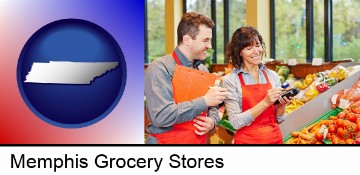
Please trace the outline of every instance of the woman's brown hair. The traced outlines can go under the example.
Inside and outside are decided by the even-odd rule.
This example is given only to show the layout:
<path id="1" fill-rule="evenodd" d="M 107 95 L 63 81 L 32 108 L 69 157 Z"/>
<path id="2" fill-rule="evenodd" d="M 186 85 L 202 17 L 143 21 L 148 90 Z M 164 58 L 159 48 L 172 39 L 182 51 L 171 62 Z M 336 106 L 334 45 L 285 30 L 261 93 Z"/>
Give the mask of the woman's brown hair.
<path id="1" fill-rule="evenodd" d="M 240 68 L 241 64 L 243 63 L 243 59 L 241 55 L 240 54 L 241 50 L 242 50 L 247 47 L 252 45 L 256 39 L 257 37 L 261 43 L 257 43 L 259 44 L 263 47 L 264 51 L 263 52 L 261 52 L 266 54 L 265 48 L 265 44 L 262 37 L 256 29 L 250 26 L 247 26 L 239 28 L 233 33 L 232 38 L 229 44 L 227 44 L 226 51 L 226 57 L 231 63 L 235 68 Z"/>

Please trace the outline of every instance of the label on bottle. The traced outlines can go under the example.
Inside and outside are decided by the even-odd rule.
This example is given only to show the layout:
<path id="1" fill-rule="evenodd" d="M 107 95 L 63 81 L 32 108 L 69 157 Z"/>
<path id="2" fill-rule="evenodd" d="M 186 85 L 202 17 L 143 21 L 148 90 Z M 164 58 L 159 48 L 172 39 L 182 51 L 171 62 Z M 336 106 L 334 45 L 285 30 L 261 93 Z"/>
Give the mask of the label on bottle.
<path id="1" fill-rule="evenodd" d="M 284 90 L 285 89 L 289 87 L 289 84 L 286 80 L 285 82 L 281 84 L 281 86 Z"/>

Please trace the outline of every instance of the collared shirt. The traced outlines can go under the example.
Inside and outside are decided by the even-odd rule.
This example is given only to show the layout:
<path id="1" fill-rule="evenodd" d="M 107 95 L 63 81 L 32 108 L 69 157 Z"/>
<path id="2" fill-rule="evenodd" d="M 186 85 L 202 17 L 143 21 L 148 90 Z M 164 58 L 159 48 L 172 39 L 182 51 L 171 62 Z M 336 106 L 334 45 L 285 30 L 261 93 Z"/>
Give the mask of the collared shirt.
<path id="1" fill-rule="evenodd" d="M 145 82 L 146 110 L 150 123 L 147 127 L 147 131 L 150 133 L 162 133 L 171 130 L 173 124 L 181 123 L 192 120 L 208 109 L 208 116 L 215 122 L 215 127 L 220 118 L 216 107 L 207 107 L 205 100 L 203 96 L 189 101 L 181 102 L 177 104 L 174 101 L 173 96 L 172 79 L 176 63 L 174 59 L 171 55 L 166 55 L 166 56 L 158 58 L 149 64 L 145 72 Z M 200 60 L 195 60 L 193 64 L 177 47 L 175 52 L 183 66 L 190 67 L 197 67 L 200 71 L 208 72 L 207 68 L 202 64 Z"/>
<path id="2" fill-rule="evenodd" d="M 242 90 L 240 81 L 238 75 L 241 72 L 243 77 L 245 85 L 255 84 L 255 81 L 251 74 L 247 72 L 241 67 L 240 69 L 234 69 L 232 72 L 225 76 L 222 82 L 222 86 L 228 90 L 229 94 L 224 102 L 225 102 L 228 118 L 232 126 L 237 130 L 250 125 L 255 119 L 252 117 L 250 109 L 242 112 Z M 273 88 L 274 87 L 281 87 L 280 79 L 277 73 L 273 71 L 266 68 L 264 64 L 259 64 L 259 84 L 266 84 L 267 81 L 262 71 L 264 69 L 268 77 Z M 278 122 L 283 121 L 286 115 L 285 113 L 280 116 L 276 116 Z"/>

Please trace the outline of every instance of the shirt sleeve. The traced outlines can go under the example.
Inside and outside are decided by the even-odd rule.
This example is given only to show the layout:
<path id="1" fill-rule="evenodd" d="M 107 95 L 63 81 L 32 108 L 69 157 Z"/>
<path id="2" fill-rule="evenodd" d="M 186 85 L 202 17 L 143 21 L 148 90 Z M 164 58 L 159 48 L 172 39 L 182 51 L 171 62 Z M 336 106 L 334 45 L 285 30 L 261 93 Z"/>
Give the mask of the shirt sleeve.
<path id="1" fill-rule="evenodd" d="M 176 104 L 173 99 L 173 93 L 171 80 L 173 75 L 170 75 L 169 71 L 163 63 L 157 62 L 148 66 L 145 73 L 144 86 L 146 99 L 147 101 L 146 106 L 148 110 L 148 116 L 151 121 L 152 125 L 159 127 L 168 127 L 174 124 L 192 120 L 192 119 L 200 114 L 207 109 L 206 103 L 204 97 L 200 97 L 192 100 L 183 102 Z"/>
<path id="2" fill-rule="evenodd" d="M 214 122 L 214 128 L 211 129 L 211 131 L 214 130 L 218 123 L 220 119 L 220 116 L 219 116 L 217 107 L 209 107 L 208 113 L 208 117 L 212 119 Z"/>
<path id="3" fill-rule="evenodd" d="M 236 83 L 236 76 L 230 74 L 226 76 L 222 82 L 222 86 L 227 89 L 229 94 L 227 98 L 224 102 L 226 107 L 227 112 L 229 121 L 233 127 L 237 130 L 250 125 L 254 120 L 254 119 L 251 114 L 250 110 L 242 111 L 242 102 L 241 98 L 242 96 L 240 87 L 241 86 Z"/>
<path id="4" fill-rule="evenodd" d="M 283 115 L 279 116 L 276 116 L 277 122 L 280 123 L 285 120 L 286 114 L 286 112 L 284 112 Z"/>

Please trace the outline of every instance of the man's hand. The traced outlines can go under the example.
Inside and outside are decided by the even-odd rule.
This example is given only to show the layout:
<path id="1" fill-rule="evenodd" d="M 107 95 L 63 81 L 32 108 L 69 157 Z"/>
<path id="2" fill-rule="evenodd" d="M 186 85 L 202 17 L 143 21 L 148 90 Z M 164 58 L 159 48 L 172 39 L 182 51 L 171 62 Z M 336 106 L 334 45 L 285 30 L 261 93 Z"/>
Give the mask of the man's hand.
<path id="1" fill-rule="evenodd" d="M 196 117 L 193 121 L 194 121 L 194 125 L 197 130 L 195 130 L 195 133 L 198 135 L 203 135 L 207 133 L 214 128 L 214 122 L 211 118 L 202 116 L 200 116 Z"/>
<path id="2" fill-rule="evenodd" d="M 205 100 L 207 106 L 215 106 L 223 102 L 226 98 L 228 94 L 227 90 L 228 89 L 217 86 L 213 86 L 215 87 L 210 87 L 210 88 L 204 96 Z"/>

